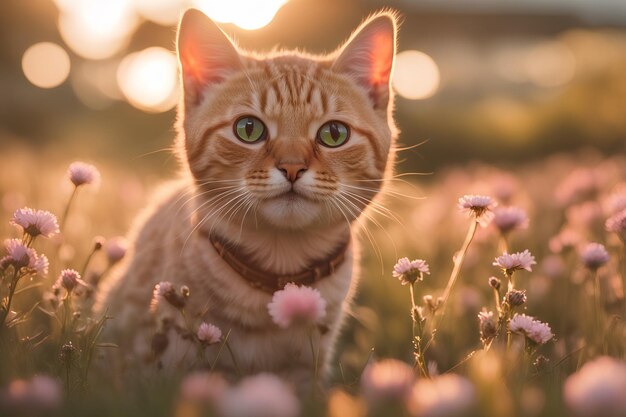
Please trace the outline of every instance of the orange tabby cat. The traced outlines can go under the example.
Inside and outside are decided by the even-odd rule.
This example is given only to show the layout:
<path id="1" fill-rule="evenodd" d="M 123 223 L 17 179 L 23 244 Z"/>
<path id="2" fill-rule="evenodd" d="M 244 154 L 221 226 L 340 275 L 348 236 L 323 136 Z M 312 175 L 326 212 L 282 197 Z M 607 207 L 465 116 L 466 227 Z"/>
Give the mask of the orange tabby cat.
<path id="1" fill-rule="evenodd" d="M 305 328 L 282 329 L 273 323 L 267 308 L 274 292 L 290 282 L 317 288 L 327 303 L 320 342 L 320 360 L 327 364 L 342 321 L 342 310 L 349 301 L 356 283 L 354 267 L 357 244 L 350 226 L 382 188 L 393 164 L 391 149 L 397 132 L 392 117 L 393 100 L 390 81 L 395 51 L 396 19 L 392 13 L 382 12 L 370 17 L 337 52 L 324 57 L 286 51 L 262 55 L 241 51 L 209 18 L 193 8 L 184 14 L 178 32 L 178 53 L 181 65 L 183 96 L 179 108 L 179 154 L 183 167 L 182 179 L 165 187 L 139 221 L 131 239 L 135 243 L 124 264 L 102 287 L 97 308 L 115 316 L 107 325 L 107 341 L 116 341 L 131 358 L 150 357 L 154 335 L 165 324 L 180 319 L 169 307 L 170 321 L 163 321 L 163 315 L 148 313 L 153 287 L 161 281 L 171 281 L 177 288 L 187 284 L 191 293 L 184 311 L 190 320 L 211 322 L 227 333 L 240 372 L 248 374 L 269 370 L 299 383 L 311 378 L 312 357 Z M 164 367 L 190 367 L 196 358 L 188 343 L 170 333 L 169 342 L 161 358 Z M 222 353 L 216 367 L 228 376 L 237 373 L 231 357 Z"/>

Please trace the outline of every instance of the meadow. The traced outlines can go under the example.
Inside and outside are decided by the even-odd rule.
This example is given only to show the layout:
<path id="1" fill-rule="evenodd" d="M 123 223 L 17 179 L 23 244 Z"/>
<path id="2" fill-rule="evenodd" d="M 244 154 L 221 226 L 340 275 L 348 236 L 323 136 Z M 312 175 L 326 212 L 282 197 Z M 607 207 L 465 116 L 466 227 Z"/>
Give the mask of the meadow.
<path id="1" fill-rule="evenodd" d="M 90 160 L 99 171 L 100 181 L 66 172 L 73 160 L 48 152 L 37 153 L 15 149 L 0 156 L 0 233 L 6 239 L 1 261 L 0 360 L 0 414 L 9 415 L 223 416 L 227 417 L 364 416 L 626 416 L 625 312 L 624 291 L 626 280 L 626 157 L 607 157 L 588 149 L 576 153 L 551 155 L 522 165 L 496 167 L 472 162 L 431 173 L 403 173 L 392 177 L 387 195 L 358 220 L 363 247 L 359 292 L 349 311 L 328 383 L 305 398 L 296 399 L 290 386 L 271 375 L 259 375 L 230 384 L 209 369 L 183 370 L 175 376 L 162 374 L 156 366 L 146 375 L 128 375 L 122 380 L 107 372 L 104 353 L 125 354 L 99 334 L 109 320 L 115 320 L 114 310 L 98 317 L 89 311 L 94 291 L 123 255 L 127 244 L 122 237 L 155 188 L 167 175 Z M 222 329 L 211 355 L 226 351 L 227 329 Z M 56 224 L 47 214 L 26 212 L 23 207 L 54 213 Z M 197 333 L 198 342 L 207 341 L 210 333 Z M 48 222 L 33 224 L 38 215 Z M 414 148 L 402 154 L 412 158 Z"/>

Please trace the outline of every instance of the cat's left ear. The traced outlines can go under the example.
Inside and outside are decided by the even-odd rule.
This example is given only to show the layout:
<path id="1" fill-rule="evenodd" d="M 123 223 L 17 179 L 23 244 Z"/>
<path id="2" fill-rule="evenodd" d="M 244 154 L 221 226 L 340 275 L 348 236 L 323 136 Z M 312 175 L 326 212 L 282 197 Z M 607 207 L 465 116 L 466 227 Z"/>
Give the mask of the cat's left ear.
<path id="1" fill-rule="evenodd" d="M 396 49 L 397 20 L 393 13 L 383 12 L 372 17 L 362 24 L 354 33 L 341 50 L 338 57 L 332 65 L 333 70 L 346 74 L 352 78 L 367 91 L 376 109 L 386 109 L 389 101 L 391 75 Z"/>
<path id="2" fill-rule="evenodd" d="M 201 98 L 206 89 L 225 80 L 231 74 L 242 69 L 242 65 L 238 51 L 226 34 L 210 19 L 204 13 L 195 9 L 189 9 L 182 16 L 178 30 L 177 49 L 180 62 L 186 104 L 197 104 Z"/>

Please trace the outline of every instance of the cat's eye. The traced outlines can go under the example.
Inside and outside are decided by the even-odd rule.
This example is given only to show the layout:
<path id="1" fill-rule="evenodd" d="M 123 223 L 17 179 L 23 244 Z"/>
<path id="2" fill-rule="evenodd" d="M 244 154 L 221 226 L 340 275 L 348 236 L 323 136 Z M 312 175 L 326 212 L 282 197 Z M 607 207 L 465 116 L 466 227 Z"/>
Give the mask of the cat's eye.
<path id="1" fill-rule="evenodd" d="M 325 146 L 333 148 L 338 147 L 346 143 L 350 135 L 350 128 L 345 124 L 338 121 L 330 121 L 322 125 L 317 134 L 317 140 Z"/>
<path id="2" fill-rule="evenodd" d="M 265 139 L 267 135 L 267 130 L 262 121 L 255 117 L 251 116 L 244 116 L 237 120 L 234 125 L 234 133 L 239 139 L 247 143 L 254 143 Z"/>

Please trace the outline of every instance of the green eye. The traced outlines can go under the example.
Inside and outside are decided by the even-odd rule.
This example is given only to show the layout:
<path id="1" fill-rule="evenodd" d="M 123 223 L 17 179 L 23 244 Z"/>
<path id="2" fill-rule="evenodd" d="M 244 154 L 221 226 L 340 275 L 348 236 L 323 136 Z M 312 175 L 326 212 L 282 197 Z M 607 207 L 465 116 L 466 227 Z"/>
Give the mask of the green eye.
<path id="1" fill-rule="evenodd" d="M 262 121 L 255 117 L 251 116 L 244 116 L 237 120 L 234 125 L 234 133 L 239 139 L 247 143 L 254 143 L 264 139 L 267 135 L 265 126 Z"/>
<path id="2" fill-rule="evenodd" d="M 345 124 L 341 122 L 337 121 L 331 121 L 324 124 L 319 130 L 317 135 L 317 139 L 324 145 L 328 147 L 338 147 L 346 143 L 349 138 L 350 134 L 349 127 Z"/>

